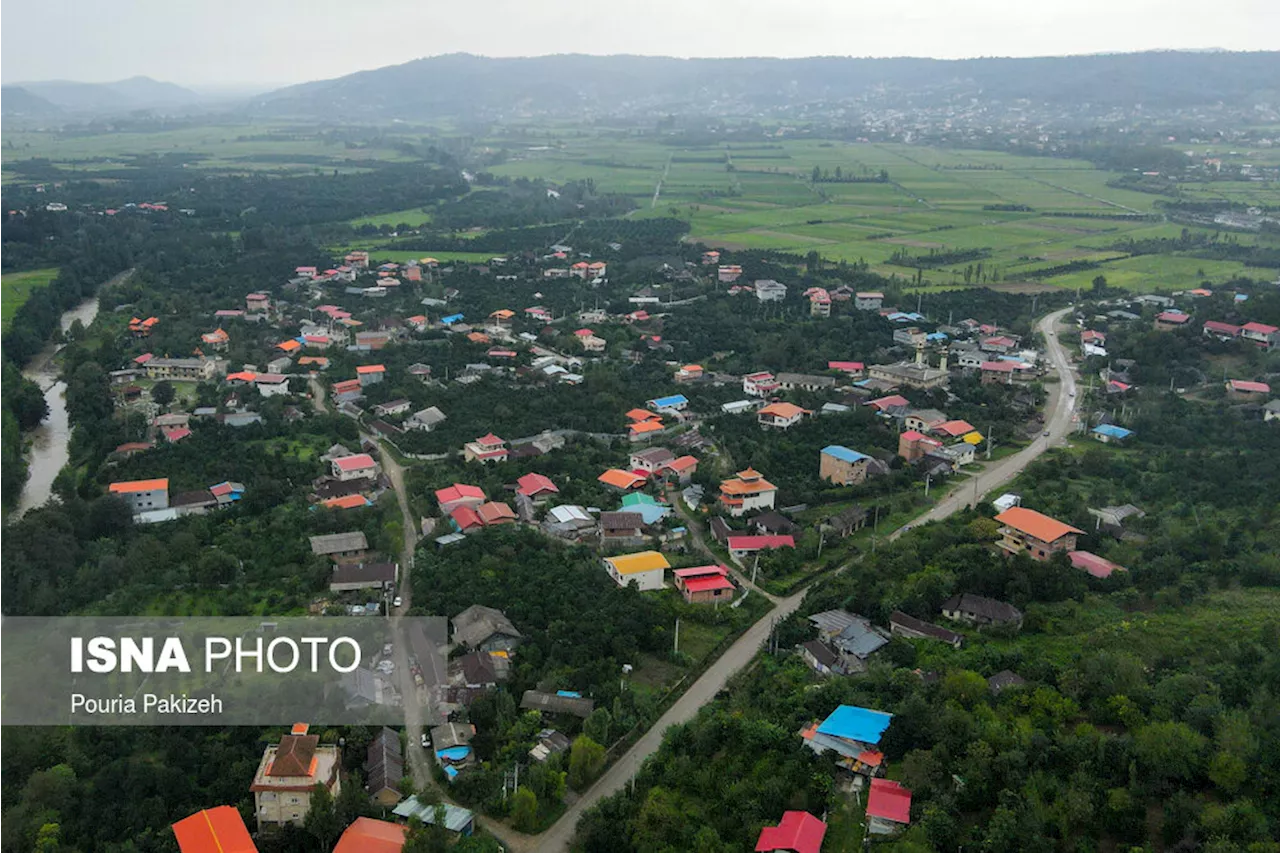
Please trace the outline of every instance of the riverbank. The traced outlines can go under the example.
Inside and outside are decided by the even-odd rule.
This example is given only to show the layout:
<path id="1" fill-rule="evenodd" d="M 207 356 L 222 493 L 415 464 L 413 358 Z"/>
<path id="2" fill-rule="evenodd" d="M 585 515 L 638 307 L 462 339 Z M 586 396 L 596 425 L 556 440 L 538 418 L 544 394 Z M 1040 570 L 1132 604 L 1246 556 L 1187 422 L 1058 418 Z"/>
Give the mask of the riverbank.
<path id="1" fill-rule="evenodd" d="M 28 477 L 11 518 L 19 518 L 29 510 L 41 506 L 50 499 L 54 480 L 69 460 L 69 444 L 71 432 L 65 397 L 66 384 L 59 379 L 59 366 L 56 357 L 63 345 L 49 342 L 23 371 L 23 376 L 41 386 L 48 409 L 48 414 L 38 427 L 29 433 L 26 457 L 28 465 Z M 96 297 L 85 300 L 61 315 L 60 326 L 66 334 L 78 319 L 85 328 L 93 322 L 100 310 L 100 300 Z"/>

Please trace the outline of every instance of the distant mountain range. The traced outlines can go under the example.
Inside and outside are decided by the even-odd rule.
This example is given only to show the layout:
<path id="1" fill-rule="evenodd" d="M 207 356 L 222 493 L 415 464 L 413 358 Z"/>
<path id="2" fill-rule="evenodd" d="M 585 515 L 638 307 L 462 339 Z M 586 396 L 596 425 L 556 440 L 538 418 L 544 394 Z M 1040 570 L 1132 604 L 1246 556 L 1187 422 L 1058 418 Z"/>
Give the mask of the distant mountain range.
<path id="1" fill-rule="evenodd" d="M 1280 102 L 1280 53 L 1169 52 L 1014 59 L 941 60 L 912 58 L 870 59 L 827 57 L 804 58 L 678 59 L 661 57 L 562 55 L 527 58 L 487 58 L 464 54 L 431 57 L 333 79 L 291 86 L 252 99 L 249 110 L 260 115 L 344 118 L 365 120 L 529 113 L 580 115 L 585 111 L 669 110 L 678 113 L 737 106 L 752 109 L 864 100 L 908 106 L 962 102 L 973 96 L 987 102 L 1029 99 L 1042 104 L 1175 107 L 1219 103 L 1246 105 L 1261 101 Z"/>
<path id="2" fill-rule="evenodd" d="M 41 117 L 65 114 L 90 114 L 95 115 L 121 113 L 141 109 L 177 108 L 196 104 L 203 100 L 202 95 L 175 84 L 140 76 L 112 83 L 85 83 L 61 80 L 30 82 L 3 87 L 1 95 L 4 116 L 24 116 Z"/>

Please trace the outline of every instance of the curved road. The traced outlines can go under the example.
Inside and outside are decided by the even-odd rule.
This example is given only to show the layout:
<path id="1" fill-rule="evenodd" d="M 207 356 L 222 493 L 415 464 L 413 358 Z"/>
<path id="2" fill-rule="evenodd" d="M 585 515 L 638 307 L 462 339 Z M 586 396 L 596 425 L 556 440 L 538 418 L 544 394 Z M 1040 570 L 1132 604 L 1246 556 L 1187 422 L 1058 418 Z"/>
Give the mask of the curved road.
<path id="1" fill-rule="evenodd" d="M 674 703 L 672 707 L 573 804 L 552 827 L 538 837 L 533 853 L 564 853 L 568 850 L 579 820 L 585 811 L 624 787 L 645 759 L 657 751 L 668 727 L 689 720 L 723 688 L 731 676 L 748 665 L 765 642 L 774 623 L 794 614 L 802 600 L 807 588 L 779 601 L 777 606 L 751 627 Z M 1046 410 L 1046 437 L 1039 437 L 1023 450 L 989 466 L 979 475 L 945 497 L 914 523 L 941 520 L 976 501 L 987 493 L 1010 481 L 1055 443 L 1060 443 L 1071 430 L 1076 383 L 1066 354 L 1058 340 L 1056 329 L 1061 318 L 1069 312 L 1069 307 L 1045 316 L 1038 325 L 1059 379 L 1050 389 Z M 908 525 L 894 532 L 889 538 L 896 538 L 914 525 Z"/>

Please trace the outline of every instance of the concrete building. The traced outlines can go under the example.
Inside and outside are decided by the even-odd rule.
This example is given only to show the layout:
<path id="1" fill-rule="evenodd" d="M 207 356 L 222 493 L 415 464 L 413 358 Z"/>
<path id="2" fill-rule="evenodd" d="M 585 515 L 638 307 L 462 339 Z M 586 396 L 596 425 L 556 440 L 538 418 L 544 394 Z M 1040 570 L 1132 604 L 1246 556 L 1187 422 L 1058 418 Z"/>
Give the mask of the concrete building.
<path id="1" fill-rule="evenodd" d="M 820 452 L 820 478 L 837 485 L 847 486 L 860 484 L 866 480 L 871 457 L 840 445 L 829 445 Z"/>
<path id="2" fill-rule="evenodd" d="M 632 554 L 603 558 L 604 566 L 610 577 L 620 586 L 632 585 L 642 591 L 658 590 L 663 587 L 665 571 L 670 568 L 670 564 L 661 553 L 654 551 L 646 551 Z"/>
<path id="3" fill-rule="evenodd" d="M 132 512 L 136 514 L 153 510 L 169 508 L 169 480 L 165 478 L 147 480 L 118 482 L 110 484 L 109 493 L 120 497 L 129 505 Z"/>
<path id="4" fill-rule="evenodd" d="M 256 816 L 259 829 L 291 823 L 302 827 L 309 812 L 316 785 L 323 785 L 334 798 L 340 793 L 340 755 L 338 746 L 320 745 L 318 736 L 308 734 L 308 725 L 297 723 L 289 734 L 283 736 L 278 744 L 266 747 L 250 789 L 254 795 Z"/>

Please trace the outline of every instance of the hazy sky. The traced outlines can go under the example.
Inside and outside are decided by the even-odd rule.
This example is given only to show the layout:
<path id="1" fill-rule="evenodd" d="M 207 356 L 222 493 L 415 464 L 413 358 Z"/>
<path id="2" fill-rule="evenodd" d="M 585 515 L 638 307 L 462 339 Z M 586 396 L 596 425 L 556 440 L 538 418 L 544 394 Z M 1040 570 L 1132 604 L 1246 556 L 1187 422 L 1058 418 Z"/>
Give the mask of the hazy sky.
<path id="1" fill-rule="evenodd" d="M 191 85 L 291 83 L 332 77 L 442 53 L 467 52 L 496 57 L 563 53 L 627 53 L 681 56 L 1020 56 L 1177 48 L 1280 49 L 1280 0 L 1218 0 L 1209 4 L 1187 0 L 558 0 L 172 0 L 4 0 L 0 10 L 0 75 L 6 83 L 47 79 L 107 81 L 140 75 Z"/>

